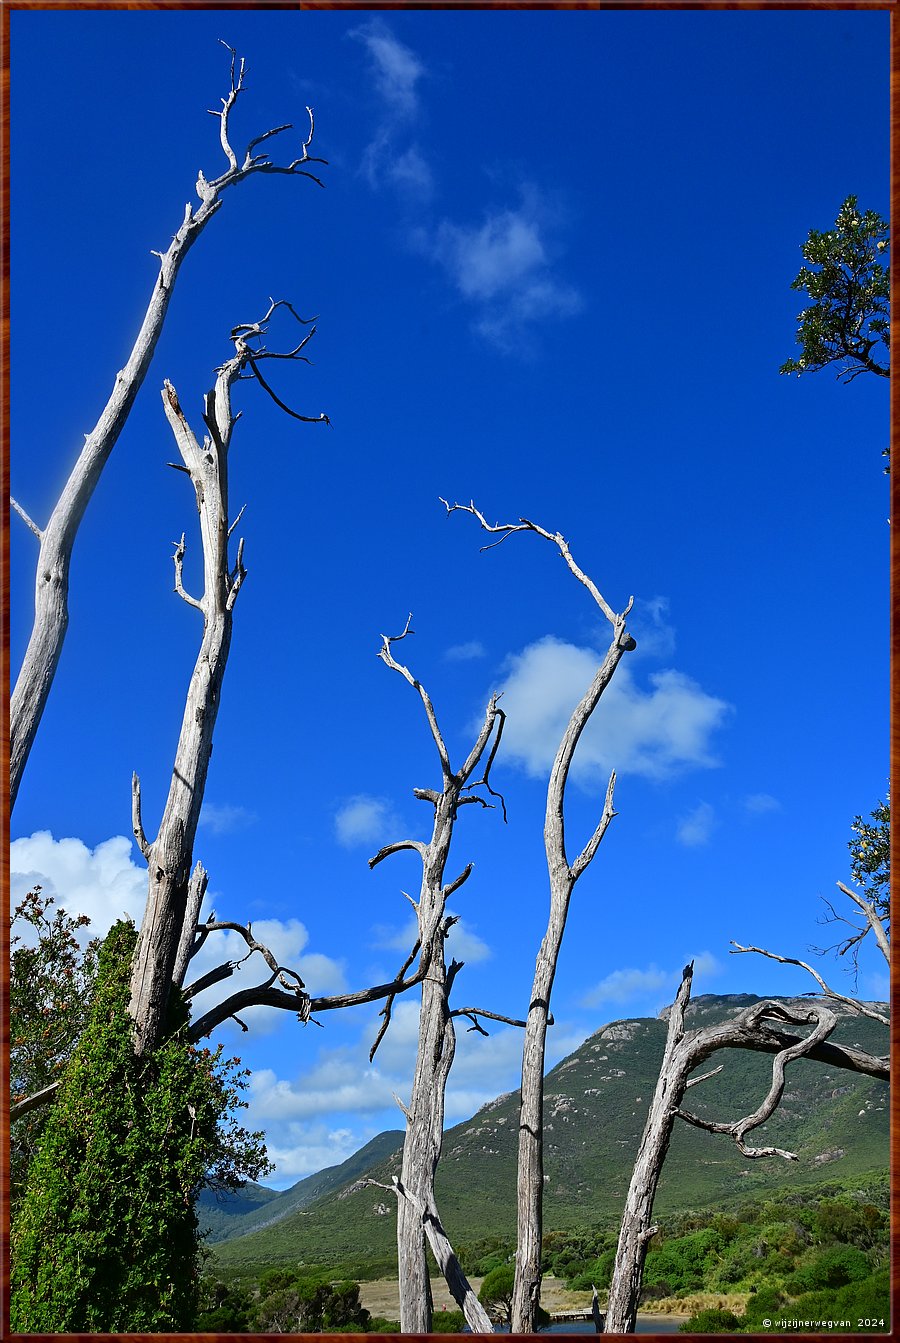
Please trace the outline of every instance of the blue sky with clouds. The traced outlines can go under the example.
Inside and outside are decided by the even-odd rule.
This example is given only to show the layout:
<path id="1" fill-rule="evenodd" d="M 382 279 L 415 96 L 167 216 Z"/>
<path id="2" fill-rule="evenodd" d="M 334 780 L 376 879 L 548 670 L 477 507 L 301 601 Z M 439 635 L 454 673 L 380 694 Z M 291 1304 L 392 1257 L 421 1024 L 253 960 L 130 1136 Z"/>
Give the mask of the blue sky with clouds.
<path id="1" fill-rule="evenodd" d="M 187 532 L 186 580 L 199 552 L 189 487 L 178 472 L 158 393 L 167 376 L 195 422 L 233 325 L 262 316 L 271 294 L 320 319 L 310 365 L 279 368 L 278 393 L 306 414 L 328 413 L 334 426 L 298 425 L 247 383 L 230 457 L 232 512 L 243 504 L 246 564 L 196 855 L 210 871 L 209 908 L 245 921 L 320 995 L 393 975 L 409 948 L 417 859 L 407 852 L 369 871 L 365 859 L 393 839 L 427 835 L 429 816 L 411 790 L 438 782 L 438 764 L 417 696 L 374 655 L 414 612 L 403 658 L 430 690 L 453 760 L 465 758 L 489 693 L 502 688 L 508 723 L 492 777 L 510 811 L 463 811 L 450 864 L 476 870 L 452 903 L 460 1001 L 524 1016 L 547 901 L 541 830 L 547 772 L 562 728 L 608 641 L 595 606 L 543 539 L 522 535 L 487 553 L 471 516 L 447 517 L 438 497 L 475 501 L 492 521 L 528 516 L 560 532 L 614 609 L 636 598 L 630 625 L 637 639 L 582 741 L 569 789 L 567 823 L 573 846 L 595 828 L 610 768 L 618 770 L 617 816 L 574 897 L 554 997 L 554 1061 L 610 1018 L 657 1011 L 671 996 L 684 960 L 696 957 L 695 991 L 802 992 L 802 973 L 727 953 L 731 938 L 802 957 L 830 934 L 815 923 L 836 880 L 848 878 L 849 821 L 883 797 L 887 775 L 887 390 L 878 379 L 781 378 L 802 300 L 789 290 L 809 228 L 828 228 L 846 194 L 888 213 L 888 14 L 855 12 L 14 12 L 12 29 L 12 493 L 39 524 L 45 517 L 127 354 L 166 246 L 202 167 L 209 178 L 222 168 L 213 109 L 228 86 L 223 38 L 247 58 L 247 87 L 232 121 L 235 142 L 292 119 L 297 152 L 311 104 L 326 188 L 273 176 L 236 187 L 185 262 L 153 366 L 82 525 L 73 562 L 70 635 L 12 821 L 14 893 L 38 881 L 102 930 L 124 911 L 140 918 L 146 876 L 130 834 L 130 773 L 141 773 L 148 834 L 162 807 L 199 631 L 195 613 L 172 594 L 171 541 Z M 326 1016 L 321 1030 L 263 1010 L 221 1033 L 254 1070 L 250 1120 L 267 1130 L 280 1185 L 338 1160 L 401 1117 L 391 1097 L 408 1089 L 417 1014 L 409 996 L 370 1066 L 378 1007 Z M 501 1026 L 487 1039 L 463 1033 L 447 1096 L 450 1123 L 516 1084 L 520 1039 Z M 15 675 L 31 624 L 33 536 L 13 518 L 11 661 Z M 885 992 L 876 960 L 863 958 L 862 992 Z M 225 938 L 215 960 L 240 954 Z"/>

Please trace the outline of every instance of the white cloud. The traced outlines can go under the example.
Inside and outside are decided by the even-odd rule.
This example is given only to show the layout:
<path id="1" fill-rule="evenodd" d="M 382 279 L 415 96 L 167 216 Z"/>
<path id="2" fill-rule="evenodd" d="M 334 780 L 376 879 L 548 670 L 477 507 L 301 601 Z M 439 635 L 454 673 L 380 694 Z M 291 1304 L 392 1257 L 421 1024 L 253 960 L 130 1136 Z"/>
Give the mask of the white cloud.
<path id="1" fill-rule="evenodd" d="M 780 810 L 782 805 L 776 798 L 766 793 L 757 793 L 746 796 L 743 800 L 743 807 L 750 815 L 760 815 Z"/>
<path id="2" fill-rule="evenodd" d="M 430 166 L 416 144 L 411 146 L 388 162 L 386 170 L 389 179 L 407 195 L 423 200 L 431 196 L 434 189 L 433 175 Z"/>
<path id="3" fill-rule="evenodd" d="M 535 193 L 526 191 L 526 199 L 519 209 L 505 209 L 487 214 L 481 224 L 462 224 L 444 219 L 430 237 L 419 234 L 419 245 L 444 268 L 460 295 L 477 306 L 475 330 L 505 350 L 521 346 L 531 324 L 575 315 L 583 306 L 580 294 L 551 270 L 546 221 Z"/>
<path id="4" fill-rule="evenodd" d="M 228 930 L 211 933 L 188 967 L 186 985 L 196 981 L 213 968 L 231 962 L 236 967 L 229 977 L 197 995 L 192 1004 L 192 1013 L 195 1019 L 237 992 L 264 982 L 272 972 L 260 952 L 251 952 L 240 933 Z M 310 933 L 300 920 L 259 919 L 251 924 L 252 936 L 270 951 L 279 965 L 298 972 L 310 996 L 322 996 L 346 989 L 344 964 L 318 952 L 306 952 Z M 284 1017 L 283 1009 L 267 1007 L 251 1007 L 240 1011 L 241 1018 L 258 1034 L 268 1032 L 278 1027 Z M 204 921 L 208 911 L 205 902 L 200 921 Z"/>
<path id="5" fill-rule="evenodd" d="M 256 820 L 255 814 L 241 805 L 217 804 L 204 802 L 199 819 L 199 826 L 208 828 L 213 834 L 218 835 L 244 829 Z"/>
<path id="6" fill-rule="evenodd" d="M 349 36 L 364 45 L 371 59 L 371 67 L 379 96 L 383 99 L 387 110 L 395 116 L 410 119 L 418 112 L 417 85 L 426 72 L 424 65 L 413 50 L 398 40 L 379 17 L 350 31 Z"/>
<path id="7" fill-rule="evenodd" d="M 656 999 L 664 989 L 667 1002 L 673 998 L 681 979 L 682 968 L 670 970 L 660 969 L 654 962 L 644 968 L 624 968 L 613 971 L 600 981 L 582 1000 L 582 1006 L 593 1008 L 609 1003 L 622 1004 L 636 1000 Z M 711 977 L 721 972 L 721 965 L 710 952 L 702 952 L 692 958 L 694 963 L 694 977 Z"/>
<path id="8" fill-rule="evenodd" d="M 417 86 L 427 72 L 423 63 L 413 50 L 398 40 L 379 17 L 349 32 L 349 36 L 360 42 L 367 51 L 378 100 L 378 109 L 373 136 L 363 155 L 362 171 L 372 189 L 387 180 L 409 201 L 421 204 L 429 200 L 435 190 L 432 169 L 417 143 L 410 143 L 401 149 L 400 142 L 408 133 L 410 125 L 422 116 Z"/>
<path id="9" fill-rule="evenodd" d="M 468 661 L 483 658 L 487 653 L 481 641 L 473 640 L 449 647 L 445 652 L 444 656 L 447 661 Z"/>
<path id="10" fill-rule="evenodd" d="M 500 292 L 517 284 L 530 272 L 544 264 L 546 257 L 535 222 L 527 220 L 519 212 L 508 210 L 487 217 L 481 227 L 458 225 L 445 220 L 440 224 L 434 244 L 437 257 L 446 266 L 463 297 L 480 300 L 490 300 Z"/>
<path id="11" fill-rule="evenodd" d="M 637 644 L 637 650 L 632 656 L 650 657 L 659 661 L 668 660 L 674 655 L 676 644 L 675 630 L 669 621 L 669 599 L 662 596 L 656 596 L 650 599 L 635 598 L 634 606 L 627 625 Z"/>
<path id="12" fill-rule="evenodd" d="M 490 958 L 493 954 L 490 948 L 463 920 L 452 926 L 446 944 L 450 956 L 467 964 L 473 964 Z"/>
<path id="13" fill-rule="evenodd" d="M 687 847 L 698 847 L 708 843 L 716 825 L 716 818 L 714 808 L 706 802 L 701 802 L 695 808 L 680 819 L 677 826 L 676 835 L 678 842 Z"/>
<path id="14" fill-rule="evenodd" d="M 339 843 L 346 847 L 385 840 L 386 832 L 397 823 L 387 801 L 361 793 L 349 799 L 337 812 L 335 818 L 335 832 Z"/>
<path id="15" fill-rule="evenodd" d="M 10 872 L 12 904 L 16 903 L 32 886 L 38 885 L 72 916 L 84 914 L 91 919 L 90 927 L 81 930 L 81 940 L 104 935 L 116 920 L 128 916 L 139 925 L 143 915 L 147 891 L 147 873 L 145 865 L 138 867 L 132 860 L 132 839 L 117 835 L 90 849 L 80 839 L 71 837 L 55 840 L 49 831 L 39 831 L 30 836 L 17 839 L 10 845 Z"/>
<path id="16" fill-rule="evenodd" d="M 727 716 L 729 705 L 707 693 L 690 677 L 672 669 L 652 673 L 648 678 L 650 690 L 639 687 L 627 662 L 621 662 L 581 738 L 572 772 L 585 778 L 614 769 L 659 779 L 687 768 L 710 767 L 718 763 L 711 750 L 711 737 Z M 507 716 L 503 740 L 505 758 L 519 760 L 530 775 L 541 776 L 547 773 L 571 713 L 590 684 L 602 659 L 599 653 L 547 636 L 509 659 L 509 674 L 502 689 Z"/>
<path id="17" fill-rule="evenodd" d="M 280 1128 L 276 1142 L 267 1139 L 267 1153 L 277 1168 L 276 1184 L 284 1186 L 331 1166 L 340 1164 L 377 1134 L 373 1131 L 360 1136 L 347 1127 L 332 1129 L 327 1124 L 292 1122 Z"/>
<path id="18" fill-rule="evenodd" d="M 451 957 L 472 964 L 489 959 L 493 954 L 490 948 L 464 920 L 458 920 L 450 929 L 446 943 L 448 963 Z M 378 925 L 373 929 L 374 943 L 376 947 L 408 953 L 418 938 L 417 920 L 413 916 L 400 928 L 395 929 L 385 925 Z"/>

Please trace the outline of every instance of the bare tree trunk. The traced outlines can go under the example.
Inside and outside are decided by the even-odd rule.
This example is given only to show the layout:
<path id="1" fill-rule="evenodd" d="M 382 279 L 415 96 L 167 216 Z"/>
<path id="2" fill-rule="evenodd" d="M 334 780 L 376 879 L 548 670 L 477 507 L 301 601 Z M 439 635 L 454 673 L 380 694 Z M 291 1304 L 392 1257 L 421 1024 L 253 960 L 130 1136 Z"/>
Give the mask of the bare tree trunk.
<path id="1" fill-rule="evenodd" d="M 683 1099 L 688 1074 L 674 1070 L 674 1052 L 683 1039 L 685 1009 L 690 998 L 693 964 L 684 970 L 681 984 L 669 1014 L 667 1037 L 663 1058 L 627 1194 L 605 1315 L 604 1333 L 634 1333 L 645 1259 L 649 1243 L 658 1228 L 652 1224 L 652 1212 L 659 1180 L 675 1121 L 675 1111 Z"/>
<path id="2" fill-rule="evenodd" d="M 291 127 L 282 126 L 252 140 L 240 165 L 228 139 L 228 116 L 243 86 L 244 64 L 242 60 L 236 82 L 233 51 L 231 91 L 223 103 L 220 138 L 229 163 L 227 170 L 210 183 L 200 172 L 196 188 L 202 203 L 195 212 L 186 204 L 183 221 L 164 255 L 159 252 L 160 269 L 138 334 L 125 366 L 117 373 L 111 394 L 93 430 L 85 438 L 83 448 L 46 525 L 40 529 L 13 500 L 13 505 L 39 540 L 33 629 L 10 702 L 10 805 L 12 809 L 57 668 L 68 623 L 68 589 L 71 558 L 78 527 L 150 365 L 165 318 L 180 265 L 210 218 L 221 207 L 223 190 L 256 172 L 275 172 L 312 177 L 302 164 L 324 162 L 308 156 L 312 127 L 301 158 L 282 168 L 269 164 L 267 154 L 253 156 L 252 151 L 260 141 Z"/>
<path id="3" fill-rule="evenodd" d="M 231 413 L 230 390 L 245 360 L 240 353 L 226 363 L 206 399 L 206 422 L 210 432 L 201 447 L 185 419 L 174 388 L 167 381 L 163 393 L 163 406 L 196 495 L 204 559 L 204 593 L 202 599 L 191 597 L 183 587 L 184 537 L 175 548 L 175 587 L 180 596 L 203 614 L 203 635 L 188 690 L 167 800 L 156 839 L 149 844 L 143 829 L 139 778 L 133 778 L 133 823 L 135 836 L 148 865 L 148 898 L 134 959 L 130 1008 L 138 1053 L 153 1048 L 161 1035 L 178 952 L 187 940 L 185 921 L 194 841 L 202 803 L 232 631 L 232 609 L 245 574 L 241 544 L 233 571 L 228 562 L 228 515 L 227 454 L 235 419 Z"/>
<path id="4" fill-rule="evenodd" d="M 804 1003 L 802 1007 L 771 1001 L 758 1002 L 721 1024 L 685 1032 L 685 1012 L 690 999 L 693 964 L 687 966 L 670 1013 L 663 1059 L 628 1190 L 607 1303 L 605 1333 L 618 1334 L 634 1333 L 648 1245 L 657 1229 L 652 1223 L 653 1206 L 676 1117 L 706 1130 L 731 1136 L 744 1156 L 752 1159 L 773 1156 L 796 1161 L 795 1154 L 775 1147 L 751 1148 L 744 1143 L 746 1134 L 766 1121 L 779 1105 L 784 1089 L 786 1064 L 803 1056 L 889 1080 L 888 1061 L 827 1041 L 837 1022 L 835 1014 L 822 1003 Z M 702 1119 L 681 1109 L 686 1090 L 721 1072 L 721 1066 L 696 1077 L 689 1077 L 693 1069 L 722 1048 L 744 1048 L 774 1053 L 771 1088 L 757 1110 L 740 1120 L 723 1123 Z M 814 1026 L 807 1037 L 788 1036 L 767 1024 L 773 1020 Z"/>
<path id="5" fill-rule="evenodd" d="M 458 807 L 470 802 L 487 803 L 471 790 L 482 784 L 489 789 L 488 776 L 503 719 L 495 697 L 491 697 L 480 732 L 462 768 L 453 772 L 429 694 L 404 666 L 395 661 L 390 648 L 395 639 L 384 637 L 380 657 L 390 668 L 399 672 L 419 692 L 441 761 L 443 790 L 415 789 L 415 796 L 434 806 L 433 832 L 429 844 L 409 840 L 387 846 L 369 861 L 372 867 L 390 854 L 406 848 L 418 850 L 423 864 L 419 900 L 415 904 L 418 927 L 418 943 L 429 968 L 422 987 L 417 1054 L 409 1106 L 404 1108 L 407 1123 L 398 1193 L 397 1232 L 401 1332 L 409 1335 L 431 1332 L 433 1309 L 425 1247 L 426 1235 L 435 1247 L 441 1269 L 473 1332 L 494 1332 L 490 1321 L 468 1284 L 438 1218 L 433 1185 L 442 1147 L 446 1083 L 455 1051 L 455 1033 L 448 1004 L 450 987 L 461 965 L 455 961 L 446 969 L 443 943 L 452 920 L 444 918 L 447 898 L 462 886 L 472 870 L 470 864 L 451 884 L 443 884 Z M 497 724 L 498 732 L 481 781 L 469 783 Z M 387 1027 L 389 1007 L 374 1050 Z M 400 639 L 410 633 L 409 622 Z"/>
<path id="6" fill-rule="evenodd" d="M 613 611 L 590 578 L 577 565 L 564 538 L 524 518 L 513 524 L 489 524 L 475 505 L 450 504 L 443 500 L 448 513 L 459 510 L 473 513 L 483 530 L 500 535 L 499 545 L 515 532 L 531 531 L 556 545 L 570 572 L 586 587 L 614 631 L 609 648 L 592 682 L 572 714 L 556 754 L 548 786 L 544 834 L 550 889 L 550 910 L 547 929 L 538 954 L 527 1018 L 523 1051 L 517 1185 L 517 1237 L 516 1268 L 512 1302 L 511 1333 L 533 1333 L 540 1294 L 543 1185 L 543 1095 L 546 1035 L 550 1014 L 550 1000 L 571 894 L 577 881 L 593 859 L 614 812 L 612 803 L 616 773 L 610 776 L 602 816 L 591 838 L 571 865 L 565 847 L 564 801 L 567 778 L 578 742 L 625 652 L 637 647 L 625 624 L 634 600 L 630 599 L 622 615 Z"/>

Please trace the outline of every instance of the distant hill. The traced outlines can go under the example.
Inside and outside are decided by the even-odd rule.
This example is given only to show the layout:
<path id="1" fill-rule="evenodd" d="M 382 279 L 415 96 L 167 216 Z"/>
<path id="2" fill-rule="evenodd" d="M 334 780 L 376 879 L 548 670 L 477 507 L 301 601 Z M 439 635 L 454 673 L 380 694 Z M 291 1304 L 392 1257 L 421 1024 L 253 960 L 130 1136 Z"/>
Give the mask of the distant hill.
<path id="1" fill-rule="evenodd" d="M 886 1168 L 888 1159 L 887 1085 L 840 1069 L 802 1060 L 789 1066 L 784 1100 L 771 1121 L 754 1132 L 768 1143 L 799 1153 L 799 1162 L 744 1158 L 729 1139 L 678 1124 L 657 1195 L 657 1212 L 731 1204 L 783 1186 L 849 1179 Z M 619 1216 L 662 1055 L 666 1031 L 663 1019 L 638 1018 L 606 1024 L 550 1072 L 545 1079 L 545 1231 L 614 1221 Z M 223 1268 L 237 1269 L 287 1262 L 316 1264 L 389 1265 L 395 1253 L 395 1212 L 393 1196 L 364 1184 L 364 1175 L 386 1183 L 399 1169 L 403 1134 L 384 1133 L 343 1164 L 306 1180 L 251 1211 L 229 1219 L 213 1251 Z M 436 1193 L 444 1225 L 458 1248 L 492 1235 L 514 1235 L 518 1102 L 517 1091 L 488 1103 L 470 1120 L 446 1131 Z M 707 1117 L 729 1120 L 753 1110 L 769 1089 L 772 1056 L 729 1050 L 715 1056 L 724 1072 L 690 1092 L 692 1109 Z M 833 1037 L 880 1055 L 888 1052 L 887 1032 L 877 1022 L 846 1012 Z M 688 1026 L 717 1022 L 760 999 L 751 995 L 701 995 L 690 1004 Z"/>
<path id="2" fill-rule="evenodd" d="M 325 1169 L 303 1179 L 285 1191 L 274 1191 L 259 1185 L 250 1184 L 236 1194 L 218 1195 L 205 1189 L 198 1200 L 198 1214 L 201 1230 L 206 1232 L 209 1244 L 265 1228 L 349 1183 L 386 1159 L 403 1144 L 404 1134 L 400 1129 L 381 1133 L 342 1163 Z"/>

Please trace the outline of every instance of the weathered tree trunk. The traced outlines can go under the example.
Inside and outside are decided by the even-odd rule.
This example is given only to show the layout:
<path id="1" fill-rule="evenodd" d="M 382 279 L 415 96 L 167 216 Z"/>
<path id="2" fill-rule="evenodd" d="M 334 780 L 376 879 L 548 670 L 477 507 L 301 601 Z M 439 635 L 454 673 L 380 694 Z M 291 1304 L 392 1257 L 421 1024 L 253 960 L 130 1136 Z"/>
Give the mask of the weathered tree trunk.
<path id="1" fill-rule="evenodd" d="M 395 661 L 391 652 L 392 639 L 385 637 L 379 656 L 410 683 L 420 695 L 441 762 L 443 790 L 415 789 L 416 797 L 434 806 L 433 832 L 429 844 L 408 840 L 387 846 L 370 860 L 371 867 L 393 852 L 408 848 L 419 852 L 422 862 L 422 880 L 416 909 L 419 947 L 428 968 L 422 987 L 417 1054 L 409 1106 L 404 1108 L 407 1122 L 400 1178 L 398 1183 L 397 1234 L 401 1332 L 411 1335 L 431 1332 L 433 1309 L 425 1247 L 426 1236 L 431 1242 L 443 1273 L 473 1332 L 494 1332 L 490 1320 L 469 1286 L 438 1218 L 433 1186 L 442 1146 L 446 1083 L 455 1051 L 455 1034 L 448 1003 L 450 987 L 461 964 L 453 962 L 448 972 L 444 956 L 444 941 L 451 921 L 445 919 L 446 901 L 469 878 L 470 864 L 454 882 L 443 884 L 458 807 L 481 799 L 470 791 L 479 785 L 469 783 L 497 724 L 503 723 L 496 697 L 491 697 L 479 735 L 462 768 L 453 772 L 429 694 L 404 666 Z M 489 788 L 488 775 L 496 748 L 496 740 L 480 783 Z M 410 633 L 409 622 L 402 636 Z"/>
<path id="2" fill-rule="evenodd" d="M 706 1130 L 731 1136 L 744 1156 L 752 1159 L 768 1156 L 797 1160 L 793 1153 L 773 1147 L 747 1148 L 744 1135 L 767 1120 L 779 1105 L 784 1088 L 786 1064 L 802 1056 L 889 1080 L 888 1061 L 827 1041 L 837 1022 L 835 1014 L 821 1003 L 811 1002 L 798 1007 L 771 1001 L 758 1002 L 721 1024 L 685 1032 L 685 1013 L 691 995 L 692 964 L 685 967 L 681 984 L 670 1012 L 663 1061 L 628 1189 L 607 1304 L 605 1332 L 613 1334 L 634 1333 L 647 1248 L 657 1228 L 652 1224 L 653 1205 L 676 1117 Z M 722 1124 L 700 1118 L 681 1109 L 686 1090 L 721 1071 L 721 1067 L 694 1078 L 689 1075 L 701 1063 L 722 1048 L 744 1048 L 774 1053 L 772 1083 L 764 1100 L 753 1114 Z M 788 1035 L 767 1024 L 773 1020 L 814 1025 L 807 1037 Z"/>
<path id="3" fill-rule="evenodd" d="M 251 142 L 240 165 L 228 140 L 228 116 L 242 88 L 244 68 L 242 60 L 236 83 L 232 51 L 232 88 L 222 107 L 220 140 L 229 162 L 227 170 L 210 183 L 200 172 L 196 187 L 201 203 L 196 212 L 187 204 L 182 223 L 165 253 L 160 255 L 160 269 L 138 334 L 125 366 L 117 373 L 112 392 L 93 430 L 85 437 L 84 446 L 44 529 L 39 528 L 13 500 L 13 505 L 39 540 L 33 628 L 10 703 L 10 805 L 12 809 L 57 668 L 68 623 L 68 592 L 71 558 L 78 527 L 147 372 L 164 322 L 180 265 L 212 215 L 221 207 L 223 190 L 256 172 L 276 172 L 313 177 L 300 166 L 309 162 L 323 162 L 307 155 L 313 131 L 303 148 L 303 157 L 283 169 L 268 163 L 267 155 L 252 156 L 252 149 L 263 139 L 290 128 L 283 125 Z"/>
<path id="4" fill-rule="evenodd" d="M 656 1086 L 628 1190 L 605 1315 L 604 1333 L 634 1333 L 644 1265 L 648 1244 L 657 1229 L 652 1223 L 652 1212 L 659 1180 L 675 1121 L 675 1112 L 683 1098 L 688 1075 L 674 1069 L 674 1052 L 683 1039 L 685 1010 L 690 997 L 693 964 L 684 970 L 682 981 L 669 1015 L 666 1044 Z"/>
<path id="5" fill-rule="evenodd" d="M 166 381 L 162 404 L 196 494 L 204 559 L 204 595 L 199 601 L 184 590 L 182 578 L 184 539 L 175 547 L 175 591 L 203 614 L 203 635 L 187 693 L 169 791 L 157 837 L 149 844 L 142 825 L 140 784 L 136 774 L 133 781 L 133 820 L 135 836 L 148 865 L 148 897 L 133 964 L 130 1012 L 134 1022 L 136 1049 L 141 1052 L 154 1047 L 161 1033 L 180 946 L 187 941 L 185 922 L 194 841 L 201 808 L 231 637 L 233 606 L 245 574 L 240 545 L 234 571 L 229 566 L 227 455 L 235 419 L 231 414 L 230 390 L 243 365 L 246 356 L 241 351 L 224 365 L 206 399 L 205 420 L 210 431 L 201 447 L 187 423 L 173 386 Z"/>
<path id="6" fill-rule="evenodd" d="M 485 531 L 499 534 L 501 541 L 517 531 L 532 531 L 555 544 L 573 575 L 585 586 L 613 628 L 612 640 L 602 663 L 568 723 L 553 764 L 548 786 L 544 834 L 550 889 L 550 910 L 547 929 L 538 954 L 525 1029 L 523 1052 L 518 1158 L 516 1271 L 513 1290 L 511 1333 L 533 1333 L 540 1295 L 543 1185 L 543 1094 L 546 1034 L 550 1015 L 550 998 L 570 901 L 575 884 L 592 861 L 613 815 L 614 771 L 608 785 L 603 813 L 591 838 L 572 864 L 568 861 L 565 844 L 564 804 L 566 783 L 578 741 L 625 652 L 637 646 L 625 626 L 633 598 L 621 615 L 612 610 L 592 581 L 577 565 L 562 534 L 553 534 L 524 518 L 513 524 L 489 524 L 475 505 L 451 505 L 444 500 L 448 513 L 459 510 L 473 513 Z"/>
<path id="7" fill-rule="evenodd" d="M 552 990 L 572 891 L 579 876 L 588 866 L 613 815 L 614 772 L 610 778 L 602 818 L 589 844 L 571 867 L 565 852 L 563 808 L 566 780 L 579 737 L 627 647 L 631 636 L 626 636 L 623 616 L 620 627 L 589 689 L 573 714 L 555 758 L 548 788 L 544 835 L 550 885 L 550 912 L 547 929 L 538 955 L 526 1023 L 523 1051 L 517 1185 L 517 1244 L 511 1332 L 533 1333 L 540 1294 L 543 1185 L 543 1099 L 546 1041 Z"/>

